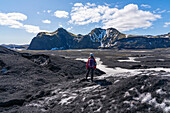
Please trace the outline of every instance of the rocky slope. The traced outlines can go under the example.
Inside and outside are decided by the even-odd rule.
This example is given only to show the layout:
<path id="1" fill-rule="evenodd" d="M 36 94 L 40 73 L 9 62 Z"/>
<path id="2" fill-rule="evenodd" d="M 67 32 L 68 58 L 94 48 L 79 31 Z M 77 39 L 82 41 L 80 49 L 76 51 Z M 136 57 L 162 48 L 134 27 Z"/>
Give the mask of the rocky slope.
<path id="1" fill-rule="evenodd" d="M 40 54 L 30 55 L 32 54 L 24 53 L 20 54 L 20 53 L 7 49 L 3 47 L 0 47 L 0 112 L 11 112 L 21 107 L 21 108 L 26 105 L 25 104 L 30 102 L 38 98 L 49 95 L 50 94 L 49 87 L 54 86 L 55 88 L 56 84 L 57 84 L 71 80 L 80 78 L 84 77 L 84 73 L 86 73 L 86 67 L 83 62 L 72 60 L 67 59 L 57 56 L 51 56 Z M 99 75 L 105 73 L 97 69 L 96 74 Z M 44 91 L 44 89 L 49 91 Z"/>
<path id="2" fill-rule="evenodd" d="M 170 34 L 167 34 L 155 36 L 146 35 L 148 36 L 142 36 L 128 35 L 124 34 L 113 28 L 104 29 L 98 28 L 93 29 L 89 34 L 85 35 L 76 35 L 69 32 L 62 28 L 59 28 L 59 29 L 52 33 L 44 32 L 38 33 L 36 37 L 34 37 L 28 49 L 33 50 L 48 50 L 75 49 L 85 49 L 89 48 L 93 49 L 100 48 L 109 48 L 128 49 L 146 49 L 163 48 L 170 47 L 170 43 L 169 37 L 170 39 Z"/>

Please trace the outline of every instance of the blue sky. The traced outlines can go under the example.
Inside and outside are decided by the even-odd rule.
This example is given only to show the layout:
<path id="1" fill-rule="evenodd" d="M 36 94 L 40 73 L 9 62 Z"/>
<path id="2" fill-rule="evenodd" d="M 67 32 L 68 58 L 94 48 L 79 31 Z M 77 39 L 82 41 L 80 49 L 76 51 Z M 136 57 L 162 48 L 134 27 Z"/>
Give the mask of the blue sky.
<path id="1" fill-rule="evenodd" d="M 170 32 L 170 0 L 0 0 L 0 44 L 29 44 L 34 36 L 39 32 L 44 31 L 52 32 L 61 27 L 62 27 L 75 34 L 86 34 L 96 27 L 107 28 L 113 27 L 124 33 L 128 34 L 139 35 L 153 35 L 164 34 Z"/>

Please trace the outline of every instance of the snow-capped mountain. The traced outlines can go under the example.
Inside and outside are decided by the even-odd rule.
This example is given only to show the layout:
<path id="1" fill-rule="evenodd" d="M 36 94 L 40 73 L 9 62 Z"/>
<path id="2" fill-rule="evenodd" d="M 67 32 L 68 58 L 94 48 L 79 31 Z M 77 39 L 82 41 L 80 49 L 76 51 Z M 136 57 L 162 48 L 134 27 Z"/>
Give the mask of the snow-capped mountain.
<path id="1" fill-rule="evenodd" d="M 163 35 L 154 36 L 148 35 L 144 36 L 130 35 L 124 34 L 113 28 L 104 29 L 98 28 L 93 29 L 89 34 L 85 35 L 77 35 L 73 34 L 62 28 L 58 28 L 55 32 L 50 33 L 46 32 L 42 32 L 38 33 L 36 37 L 34 37 L 28 49 L 33 50 L 48 50 L 67 49 L 86 49 L 109 48 L 113 48 L 124 49 L 122 48 L 129 49 L 146 49 L 163 48 L 170 47 L 170 33 Z"/>
<path id="2" fill-rule="evenodd" d="M 117 40 L 122 38 L 126 38 L 127 35 L 121 33 L 117 30 L 113 28 L 105 29 L 97 28 L 93 30 L 88 34 L 90 37 L 90 38 L 94 43 L 96 40 L 101 43 L 100 47 L 109 47 L 113 45 L 112 43 L 113 43 Z"/>

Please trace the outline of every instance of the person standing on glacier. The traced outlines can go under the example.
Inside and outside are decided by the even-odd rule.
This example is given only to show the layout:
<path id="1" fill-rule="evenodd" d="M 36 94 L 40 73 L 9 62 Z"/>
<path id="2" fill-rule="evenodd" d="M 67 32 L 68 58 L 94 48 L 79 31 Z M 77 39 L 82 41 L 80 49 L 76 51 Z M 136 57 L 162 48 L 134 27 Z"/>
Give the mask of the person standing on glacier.
<path id="1" fill-rule="evenodd" d="M 87 69 L 86 80 L 87 80 L 90 70 L 91 72 L 91 80 L 93 83 L 93 77 L 94 71 L 96 68 L 96 64 L 97 66 L 96 61 L 94 57 L 92 52 L 91 54 L 90 52 L 90 57 L 88 58 L 87 65 Z"/>

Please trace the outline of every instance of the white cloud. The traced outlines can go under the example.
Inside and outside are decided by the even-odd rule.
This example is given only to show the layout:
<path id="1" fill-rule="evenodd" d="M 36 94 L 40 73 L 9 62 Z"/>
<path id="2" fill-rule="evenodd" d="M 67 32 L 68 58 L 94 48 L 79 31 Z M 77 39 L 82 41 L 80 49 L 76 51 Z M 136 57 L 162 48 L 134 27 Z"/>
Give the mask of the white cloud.
<path id="1" fill-rule="evenodd" d="M 59 27 L 63 27 L 63 25 L 59 24 Z"/>
<path id="2" fill-rule="evenodd" d="M 116 11 L 118 9 L 114 8 L 111 9 L 107 6 L 101 6 L 99 5 L 95 7 L 96 6 L 89 3 L 87 3 L 87 4 L 80 7 L 72 7 L 71 16 L 71 21 L 70 19 L 69 23 L 79 24 L 77 25 L 83 25 L 91 23 L 100 22 L 98 21 L 102 20 L 102 18 L 101 14 L 104 14 L 104 16 L 109 16 L 110 14 L 111 13 Z"/>
<path id="3" fill-rule="evenodd" d="M 44 10 L 41 12 L 46 13 L 51 13 L 51 10 Z"/>
<path id="4" fill-rule="evenodd" d="M 21 13 L 6 13 L 8 14 L 4 13 L 0 13 L 0 25 L 12 27 L 10 28 L 20 28 L 24 25 L 19 21 L 23 21 L 27 19 L 27 16 Z"/>
<path id="5" fill-rule="evenodd" d="M 40 30 L 41 29 L 37 26 L 29 25 L 25 25 L 23 26 L 26 31 L 30 33 L 38 33 Z"/>
<path id="6" fill-rule="evenodd" d="M 21 13 L 8 13 L 7 15 L 9 19 L 14 20 L 19 20 L 23 21 L 27 19 L 27 16 Z"/>
<path id="7" fill-rule="evenodd" d="M 152 26 L 152 21 L 154 21 L 158 18 L 162 18 L 161 17 L 160 15 L 155 15 L 148 11 L 145 11 L 139 10 L 137 5 L 133 4 L 128 4 L 130 5 L 126 5 L 124 8 L 117 11 L 112 15 L 111 14 L 112 18 L 105 22 L 104 21 L 104 25 L 103 28 L 107 28 L 112 27 L 116 28 L 121 31 L 127 31 L 138 28 L 147 28 L 151 26 Z"/>
<path id="8" fill-rule="evenodd" d="M 158 10 L 159 12 L 160 8 L 157 8 L 157 9 L 153 11 L 153 13 L 157 13 Z"/>
<path id="9" fill-rule="evenodd" d="M 50 11 L 52 10 L 47 10 L 48 13 L 52 12 Z"/>
<path id="10" fill-rule="evenodd" d="M 142 4 L 141 7 L 147 8 L 151 8 L 151 6 L 149 5 Z"/>
<path id="11" fill-rule="evenodd" d="M 55 14 L 54 15 L 59 18 L 68 18 L 69 13 L 65 11 L 57 11 L 53 13 Z"/>
<path id="12" fill-rule="evenodd" d="M 71 16 L 71 20 L 68 22 L 74 24 L 83 25 L 91 23 L 97 23 L 101 21 L 103 25 L 103 28 L 108 28 L 112 27 L 117 29 L 121 31 L 127 31 L 138 28 L 147 28 L 151 26 L 152 26 L 152 21 L 154 21 L 157 19 L 161 18 L 161 16 L 159 15 L 155 15 L 148 11 L 139 10 L 138 7 L 139 6 L 134 4 L 130 4 L 126 5 L 123 9 L 113 8 L 109 8 L 111 7 L 105 5 L 101 5 L 95 6 L 97 5 L 92 5 L 88 3 L 82 6 L 76 7 L 72 7 Z"/>
<path id="13" fill-rule="evenodd" d="M 120 6 L 116 5 L 114 6 L 117 8 Z"/>
<path id="14" fill-rule="evenodd" d="M 74 6 L 83 6 L 83 4 L 81 3 L 75 3 Z"/>
<path id="15" fill-rule="evenodd" d="M 43 23 L 50 24 L 52 22 L 49 20 L 42 20 Z"/>
<path id="16" fill-rule="evenodd" d="M 40 13 L 41 12 L 37 12 L 38 16 Z"/>
<path id="17" fill-rule="evenodd" d="M 94 3 L 90 4 L 92 3 L 85 3 L 89 6 L 96 6 L 96 4 Z"/>
<path id="18" fill-rule="evenodd" d="M 110 4 L 104 3 L 106 6 L 110 6 Z"/>
<path id="19" fill-rule="evenodd" d="M 70 27 L 66 29 L 68 30 L 69 31 L 74 27 Z"/>
<path id="20" fill-rule="evenodd" d="M 166 11 L 167 10 L 162 10 L 159 8 L 157 8 L 157 9 L 152 12 L 155 13 L 162 13 L 166 12 Z M 170 11 L 167 11 L 168 12 L 170 12 Z"/>
<path id="21" fill-rule="evenodd" d="M 170 24 L 170 22 L 165 22 L 165 25 L 162 27 L 168 27 Z"/>
<path id="22" fill-rule="evenodd" d="M 158 13 L 163 13 L 167 10 L 161 10 L 163 11 L 159 11 Z"/>
<path id="23" fill-rule="evenodd" d="M 32 33 L 37 33 L 41 31 L 39 27 L 37 26 L 29 25 L 25 25 L 22 23 L 20 22 L 26 20 L 27 18 L 27 16 L 21 13 L 0 13 L 0 25 L 5 26 L 7 26 L 11 28 L 21 29 L 25 29 L 27 32 Z"/>

